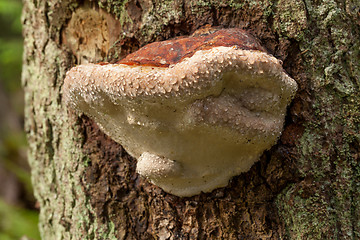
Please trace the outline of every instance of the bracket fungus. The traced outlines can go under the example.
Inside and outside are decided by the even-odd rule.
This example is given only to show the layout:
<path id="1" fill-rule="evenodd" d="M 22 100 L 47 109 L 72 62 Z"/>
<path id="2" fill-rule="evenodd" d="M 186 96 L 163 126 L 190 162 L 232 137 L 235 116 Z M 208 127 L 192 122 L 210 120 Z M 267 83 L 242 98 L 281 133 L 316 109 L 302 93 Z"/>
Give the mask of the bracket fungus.
<path id="1" fill-rule="evenodd" d="M 281 62 L 266 52 L 257 40 L 241 29 L 211 29 L 201 30 L 188 37 L 182 37 L 171 40 L 148 44 L 115 64 L 104 63 L 79 65 L 71 69 L 66 76 L 63 91 L 67 105 L 93 118 L 104 132 L 116 141 L 123 145 L 129 154 L 137 158 L 137 172 L 167 192 L 179 196 L 189 196 L 211 191 L 216 188 L 226 186 L 232 177 L 248 170 L 260 157 L 263 152 L 275 144 L 282 131 L 286 109 L 297 89 L 297 83 L 283 71 Z"/>

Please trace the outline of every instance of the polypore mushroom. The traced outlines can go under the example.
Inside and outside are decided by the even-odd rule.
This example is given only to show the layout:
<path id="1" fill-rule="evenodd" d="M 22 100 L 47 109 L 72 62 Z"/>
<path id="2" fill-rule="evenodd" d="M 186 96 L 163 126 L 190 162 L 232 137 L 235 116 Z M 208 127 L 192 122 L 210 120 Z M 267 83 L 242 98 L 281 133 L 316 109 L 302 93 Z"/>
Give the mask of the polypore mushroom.
<path id="1" fill-rule="evenodd" d="M 149 44 L 115 64 L 92 64 L 80 65 L 71 69 L 66 76 L 63 90 L 66 103 L 73 108 L 85 113 L 95 120 L 103 131 L 116 141 L 123 145 L 128 152 L 137 159 L 137 172 L 167 192 L 180 196 L 190 196 L 228 185 L 229 178 L 249 170 L 264 151 L 275 144 L 282 130 L 286 108 L 297 89 L 297 83 L 283 71 L 281 62 L 266 52 L 255 39 L 241 29 L 207 29 L 188 37 Z"/>

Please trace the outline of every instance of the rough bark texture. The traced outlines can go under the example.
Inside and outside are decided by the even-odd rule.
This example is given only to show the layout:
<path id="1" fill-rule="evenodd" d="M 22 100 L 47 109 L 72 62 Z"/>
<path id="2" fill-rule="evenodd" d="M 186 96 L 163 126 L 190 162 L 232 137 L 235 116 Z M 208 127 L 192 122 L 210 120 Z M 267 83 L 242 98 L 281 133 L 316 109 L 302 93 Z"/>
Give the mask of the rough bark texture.
<path id="1" fill-rule="evenodd" d="M 40 228 L 43 239 L 360 239 L 360 228 L 360 100 L 360 3 L 355 0 L 294 1 L 290 0 L 234 1 L 160 0 L 124 1 L 102 0 L 97 1 L 55 0 L 44 1 L 26 0 L 23 17 L 25 42 L 23 75 L 26 103 L 26 128 L 29 144 L 29 156 L 35 193 L 41 207 Z M 248 172 L 234 178 L 228 187 L 189 198 L 180 198 L 166 193 L 142 179 L 135 172 L 136 160 L 131 158 L 120 145 L 105 136 L 93 122 L 85 116 L 78 116 L 64 107 L 62 101 L 61 88 L 66 71 L 76 64 L 103 61 L 115 62 L 145 44 L 191 33 L 205 24 L 217 26 L 244 28 L 258 38 L 271 54 L 284 61 L 284 68 L 299 83 L 299 90 L 289 111 L 284 132 L 277 145 L 265 153 L 259 162 Z"/>

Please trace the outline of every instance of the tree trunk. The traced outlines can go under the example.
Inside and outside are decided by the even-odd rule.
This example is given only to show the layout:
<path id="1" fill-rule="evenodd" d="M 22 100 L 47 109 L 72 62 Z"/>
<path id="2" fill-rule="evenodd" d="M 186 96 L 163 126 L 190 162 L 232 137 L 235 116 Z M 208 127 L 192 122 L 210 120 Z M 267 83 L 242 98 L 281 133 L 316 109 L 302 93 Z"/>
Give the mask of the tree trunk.
<path id="1" fill-rule="evenodd" d="M 29 158 L 36 197 L 40 205 L 40 230 L 43 239 L 360 239 L 360 234 L 360 65 L 360 3 L 355 0 L 343 0 L 295 1 L 289 0 L 267 1 L 244 1 L 147 0 L 111 1 L 50 0 L 46 1 L 29 0 L 24 2 L 23 20 L 25 41 L 23 75 L 26 105 L 26 128 L 29 145 Z M 64 105 L 62 99 L 62 86 L 66 71 L 76 64 L 105 61 L 114 62 L 148 43 L 186 35 L 207 24 L 224 28 L 237 27 L 245 29 L 258 38 L 271 54 L 282 60 L 285 70 L 298 82 L 299 90 L 289 110 L 283 133 L 277 144 L 263 155 L 250 171 L 233 178 L 227 187 L 193 197 L 181 198 L 164 192 L 140 177 L 135 171 L 136 159 L 131 158 L 122 147 L 103 134 L 92 120 L 84 116 L 78 116 Z"/>

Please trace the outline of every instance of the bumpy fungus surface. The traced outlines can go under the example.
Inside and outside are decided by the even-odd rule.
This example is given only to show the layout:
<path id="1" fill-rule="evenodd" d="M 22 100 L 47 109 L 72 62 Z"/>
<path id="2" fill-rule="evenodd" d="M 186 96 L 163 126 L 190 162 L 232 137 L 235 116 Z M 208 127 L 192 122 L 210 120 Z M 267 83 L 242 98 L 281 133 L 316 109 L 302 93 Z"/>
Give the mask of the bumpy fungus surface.
<path id="1" fill-rule="evenodd" d="M 129 153 L 138 159 L 137 172 L 167 192 L 180 196 L 190 196 L 215 189 L 227 185 L 230 178 L 248 170 L 259 158 L 263 151 L 270 148 L 281 134 L 286 108 L 297 89 L 297 83 L 285 73 L 279 60 L 270 55 L 260 46 L 256 40 L 240 29 L 210 30 L 199 32 L 189 37 L 150 44 L 115 64 L 88 64 L 74 67 L 67 73 L 63 90 L 66 103 L 71 107 L 85 113 L 94 119 L 105 133 L 124 146 Z"/>

